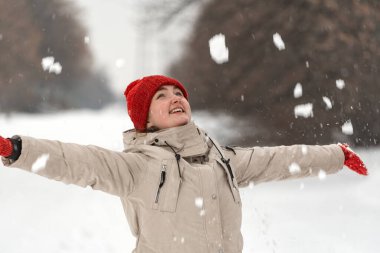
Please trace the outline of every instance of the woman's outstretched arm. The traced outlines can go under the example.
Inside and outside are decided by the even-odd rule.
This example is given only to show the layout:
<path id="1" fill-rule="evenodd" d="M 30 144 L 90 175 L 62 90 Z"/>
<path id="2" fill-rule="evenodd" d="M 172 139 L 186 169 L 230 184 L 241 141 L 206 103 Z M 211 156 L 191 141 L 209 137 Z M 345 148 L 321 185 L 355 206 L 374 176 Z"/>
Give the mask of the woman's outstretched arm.
<path id="1" fill-rule="evenodd" d="M 20 137 L 21 146 L 17 147 L 15 139 L 6 139 L 0 136 L 0 155 L 5 166 L 15 167 L 55 180 L 70 184 L 75 184 L 83 187 L 90 186 L 95 189 L 120 196 L 124 196 L 130 193 L 144 168 L 145 162 L 139 154 L 129 153 L 117 152 L 94 146 L 89 146 L 50 140 L 38 139 L 25 136 Z M 19 155 L 15 154 L 19 148 Z"/>
<path id="2" fill-rule="evenodd" d="M 234 148 L 235 153 L 226 151 L 234 166 L 237 179 L 240 186 L 247 186 L 250 182 L 259 183 L 269 181 L 282 180 L 312 176 L 316 176 L 320 173 L 332 174 L 338 172 L 345 165 L 358 173 L 363 174 L 367 173 L 364 164 L 356 154 L 351 151 L 345 151 L 346 148 L 340 144 L 334 144 L 330 145 L 297 145 L 287 146 L 265 147 L 241 148 Z"/>

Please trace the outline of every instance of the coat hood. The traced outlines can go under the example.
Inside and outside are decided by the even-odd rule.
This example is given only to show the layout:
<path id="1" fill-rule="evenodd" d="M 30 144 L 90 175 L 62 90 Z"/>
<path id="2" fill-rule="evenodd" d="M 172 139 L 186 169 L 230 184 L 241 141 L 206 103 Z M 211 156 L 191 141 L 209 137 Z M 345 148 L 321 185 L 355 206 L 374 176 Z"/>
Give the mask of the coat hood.
<path id="1" fill-rule="evenodd" d="M 206 133 L 197 126 L 192 122 L 185 125 L 177 127 L 160 130 L 152 133 L 138 133 L 134 128 L 123 133 L 124 152 L 135 152 L 149 146 L 155 146 L 171 148 L 177 153 L 178 153 L 183 157 L 199 156 L 207 153 L 212 145 Z"/>

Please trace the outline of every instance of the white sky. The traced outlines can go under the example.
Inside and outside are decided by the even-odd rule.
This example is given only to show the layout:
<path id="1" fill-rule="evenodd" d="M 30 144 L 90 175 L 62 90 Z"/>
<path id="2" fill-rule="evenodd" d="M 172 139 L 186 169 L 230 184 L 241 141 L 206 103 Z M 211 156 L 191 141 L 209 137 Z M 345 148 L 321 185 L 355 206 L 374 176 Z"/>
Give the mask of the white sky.
<path id="1" fill-rule="evenodd" d="M 96 66 L 100 68 L 105 68 L 109 76 L 111 84 L 115 91 L 124 90 L 126 81 L 134 79 L 137 74 L 137 68 L 133 64 L 135 58 L 136 44 L 136 31 L 131 23 L 130 11 L 127 3 L 123 6 L 117 1 L 85 0 L 79 0 L 75 2 L 82 8 L 83 15 L 80 16 L 86 26 L 90 40 L 89 45 L 92 49 L 94 55 L 97 62 Z M 124 59 L 125 63 L 121 68 L 116 67 L 116 62 L 120 59 Z"/>
<path id="2" fill-rule="evenodd" d="M 96 66 L 105 69 L 109 78 L 110 84 L 117 95 L 122 94 L 128 83 L 144 75 L 157 74 L 165 74 L 165 69 L 173 59 L 179 55 L 180 49 L 180 43 L 185 37 L 197 10 L 197 6 L 188 9 L 182 18 L 180 26 L 173 26 L 158 32 L 146 26 L 136 26 L 143 10 L 136 10 L 136 1 L 133 6 L 133 1 L 109 0 L 110 1 L 96 0 L 79 0 L 74 1 L 82 10 L 81 18 L 88 31 L 90 40 L 89 44 L 96 59 Z"/>

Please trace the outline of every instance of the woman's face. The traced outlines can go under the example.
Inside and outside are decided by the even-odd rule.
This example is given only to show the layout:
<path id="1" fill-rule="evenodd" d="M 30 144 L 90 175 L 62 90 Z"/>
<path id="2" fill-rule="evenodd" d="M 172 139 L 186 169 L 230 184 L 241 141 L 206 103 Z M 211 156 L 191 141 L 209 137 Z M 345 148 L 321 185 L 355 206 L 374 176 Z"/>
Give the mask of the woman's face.
<path id="1" fill-rule="evenodd" d="M 149 128 L 153 126 L 159 129 L 163 129 L 173 127 L 181 126 L 186 124 L 190 122 L 191 118 L 191 109 L 189 104 L 187 100 L 183 95 L 181 90 L 175 86 L 171 85 L 164 85 L 156 92 L 152 99 L 150 106 L 148 119 L 147 128 Z"/>

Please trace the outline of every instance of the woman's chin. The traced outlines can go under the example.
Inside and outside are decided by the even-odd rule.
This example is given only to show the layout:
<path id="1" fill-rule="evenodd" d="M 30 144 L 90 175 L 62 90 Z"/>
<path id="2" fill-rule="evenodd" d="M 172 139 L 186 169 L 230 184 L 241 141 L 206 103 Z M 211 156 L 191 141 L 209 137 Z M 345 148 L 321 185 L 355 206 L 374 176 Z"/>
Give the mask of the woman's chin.
<path id="1" fill-rule="evenodd" d="M 179 119 L 174 122 L 173 121 L 172 127 L 176 127 L 185 125 L 189 123 L 190 121 L 190 119 L 188 118 L 182 118 L 184 119 Z"/>

